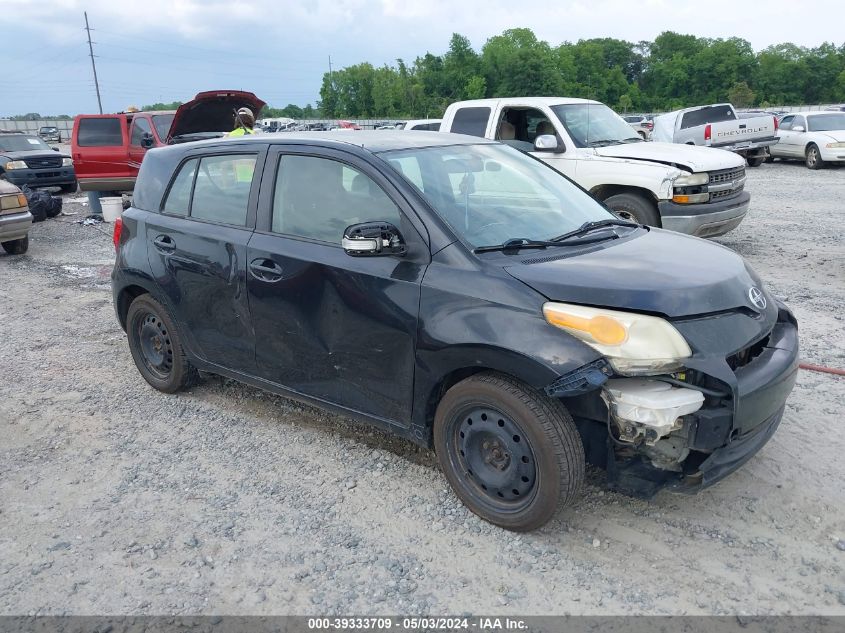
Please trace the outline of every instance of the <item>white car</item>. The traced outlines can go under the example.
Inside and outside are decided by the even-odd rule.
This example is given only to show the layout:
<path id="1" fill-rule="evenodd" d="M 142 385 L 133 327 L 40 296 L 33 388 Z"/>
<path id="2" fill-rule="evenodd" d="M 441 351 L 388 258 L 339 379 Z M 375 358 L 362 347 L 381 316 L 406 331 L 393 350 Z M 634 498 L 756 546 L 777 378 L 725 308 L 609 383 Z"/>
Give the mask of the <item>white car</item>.
<path id="1" fill-rule="evenodd" d="M 782 118 L 777 135 L 780 141 L 769 149 L 771 158 L 803 160 L 809 169 L 819 169 L 827 163 L 845 164 L 845 112 L 824 111 L 790 113 Z"/>
<path id="2" fill-rule="evenodd" d="M 424 131 L 439 131 L 442 119 L 423 119 L 421 120 L 414 120 L 408 121 L 401 126 L 403 127 L 397 129 Z"/>

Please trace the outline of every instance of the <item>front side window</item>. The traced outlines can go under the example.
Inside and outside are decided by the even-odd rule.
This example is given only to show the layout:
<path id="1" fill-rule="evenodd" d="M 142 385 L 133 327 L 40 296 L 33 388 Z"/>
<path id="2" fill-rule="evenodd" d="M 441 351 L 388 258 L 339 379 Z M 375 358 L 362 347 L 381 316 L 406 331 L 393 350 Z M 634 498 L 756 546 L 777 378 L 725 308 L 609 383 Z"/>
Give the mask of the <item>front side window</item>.
<path id="1" fill-rule="evenodd" d="M 484 137 L 491 111 L 490 107 L 466 107 L 458 109 L 455 114 L 451 130 L 452 133 L 472 135 L 473 136 Z"/>
<path id="2" fill-rule="evenodd" d="M 130 144 L 134 146 L 141 146 L 143 138 L 145 134 L 151 134 L 151 127 L 149 121 L 145 118 L 137 118 L 133 120 L 133 126 L 131 135 Z"/>
<path id="3" fill-rule="evenodd" d="M 793 130 L 795 127 L 802 126 L 806 131 L 806 124 L 803 116 L 796 116 L 793 122 L 792 126 Z"/>
<path id="4" fill-rule="evenodd" d="M 121 119 L 117 117 L 106 117 L 102 118 L 84 118 L 79 121 L 77 140 L 79 146 L 121 146 L 123 142 L 121 123 Z"/>
<path id="5" fill-rule="evenodd" d="M 246 226 L 249 196 L 255 168 L 256 155 L 205 156 L 200 160 L 196 176 L 190 212 L 192 218 L 237 226 Z"/>
<path id="6" fill-rule="evenodd" d="M 182 216 L 187 216 L 190 209 L 191 193 L 194 181 L 198 159 L 193 159 L 183 164 L 168 193 L 163 209 L 165 213 Z"/>
<path id="7" fill-rule="evenodd" d="M 482 144 L 439 147 L 417 148 L 383 152 L 378 155 L 410 182 L 417 185 L 397 164 L 404 166 L 414 159 L 420 170 L 420 179 L 427 184 L 421 192 L 438 214 L 461 237 L 473 247 L 498 244 L 513 238 L 547 240 L 578 228 L 585 222 L 613 218 L 603 206 L 552 168 L 508 146 L 496 144 Z"/>
<path id="8" fill-rule="evenodd" d="M 386 221 L 400 226 L 400 211 L 379 185 L 368 176 L 354 168 L 335 160 L 312 156 L 284 155 L 280 157 L 274 193 L 272 227 L 273 232 L 318 240 L 339 245 L 345 229 L 352 224 L 373 221 Z"/>

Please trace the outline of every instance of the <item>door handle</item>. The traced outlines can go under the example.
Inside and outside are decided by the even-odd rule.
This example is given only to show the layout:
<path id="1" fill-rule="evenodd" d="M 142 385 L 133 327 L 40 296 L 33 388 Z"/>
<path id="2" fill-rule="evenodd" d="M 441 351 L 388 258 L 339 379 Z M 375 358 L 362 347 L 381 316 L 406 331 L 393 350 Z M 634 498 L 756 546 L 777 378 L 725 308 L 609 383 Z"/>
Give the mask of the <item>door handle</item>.
<path id="1" fill-rule="evenodd" d="M 155 246 L 161 250 L 171 250 L 175 249 L 175 243 L 172 238 L 166 235 L 160 235 L 155 238 L 153 242 Z"/>
<path id="2" fill-rule="evenodd" d="M 273 282 L 278 281 L 282 279 L 282 268 L 275 261 L 261 258 L 251 261 L 249 267 L 251 274 L 259 280 Z"/>

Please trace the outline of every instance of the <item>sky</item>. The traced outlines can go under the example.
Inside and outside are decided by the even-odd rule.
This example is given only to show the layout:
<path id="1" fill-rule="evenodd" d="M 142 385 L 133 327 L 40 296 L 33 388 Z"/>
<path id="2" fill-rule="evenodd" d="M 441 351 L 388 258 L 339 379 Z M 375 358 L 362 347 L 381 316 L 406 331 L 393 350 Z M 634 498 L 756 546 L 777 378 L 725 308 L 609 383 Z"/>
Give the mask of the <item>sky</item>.
<path id="1" fill-rule="evenodd" d="M 408 62 L 427 52 L 443 54 L 454 31 L 467 36 L 478 51 L 488 38 L 510 28 L 527 27 L 552 45 L 596 37 L 613 37 L 630 41 L 651 40 L 665 29 L 711 38 L 739 36 L 750 41 L 755 50 L 786 41 L 811 48 L 827 41 L 841 45 L 845 39 L 845 0 L 817 0 L 807 5 L 781 0 L 735 0 L 718 4 L 701 0 L 561 0 L 521 3 L 510 0 L 256 0 L 143 0 L 4 0 L 0 16 L 3 37 L 4 87 L 0 95 L 0 117 L 23 113 L 70 114 L 97 112 L 97 103 L 82 13 L 87 10 L 105 113 L 158 102 L 186 101 L 199 91 L 214 89 L 241 89 L 253 91 L 272 106 L 316 104 L 324 71 L 340 67 L 366 61 L 378 66 L 403 58 Z M 9 77 L 19 77 L 18 85 L 13 88 Z M 794 19 L 797 9 L 807 19 Z"/>

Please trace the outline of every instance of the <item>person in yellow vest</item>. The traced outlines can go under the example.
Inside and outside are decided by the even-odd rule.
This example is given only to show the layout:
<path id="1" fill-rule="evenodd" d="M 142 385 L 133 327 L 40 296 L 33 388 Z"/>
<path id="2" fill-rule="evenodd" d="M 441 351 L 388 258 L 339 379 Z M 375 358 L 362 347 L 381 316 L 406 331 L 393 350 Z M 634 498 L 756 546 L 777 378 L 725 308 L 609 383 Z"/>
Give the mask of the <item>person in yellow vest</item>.
<path id="1" fill-rule="evenodd" d="M 255 117 L 251 110 L 245 107 L 242 107 L 236 111 L 234 124 L 235 124 L 234 130 L 227 135 L 230 137 L 234 137 L 254 134 Z"/>

